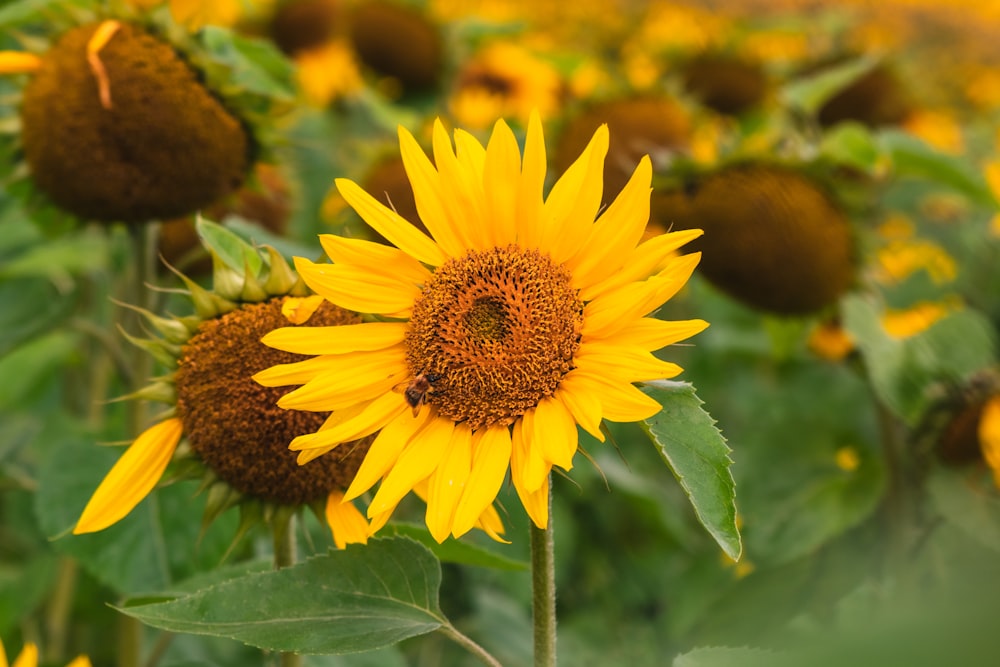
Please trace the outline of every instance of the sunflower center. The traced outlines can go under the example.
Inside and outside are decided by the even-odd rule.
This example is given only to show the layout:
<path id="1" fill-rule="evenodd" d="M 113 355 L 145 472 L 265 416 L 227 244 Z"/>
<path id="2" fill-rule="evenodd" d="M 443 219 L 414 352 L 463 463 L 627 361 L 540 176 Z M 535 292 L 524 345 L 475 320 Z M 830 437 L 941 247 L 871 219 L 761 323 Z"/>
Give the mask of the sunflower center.
<path id="1" fill-rule="evenodd" d="M 253 374 L 273 365 L 300 361 L 307 357 L 269 348 L 258 341 L 265 333 L 289 323 L 281 313 L 282 297 L 263 303 L 247 304 L 218 318 L 207 320 L 183 348 L 175 376 L 177 392 L 177 411 L 192 447 L 206 465 L 231 486 L 243 494 L 269 501 L 291 505 L 306 503 L 326 496 L 332 490 L 350 486 L 370 443 L 365 441 L 342 447 L 304 466 L 298 466 L 295 453 L 288 450 L 288 443 L 296 436 L 318 430 L 328 414 L 282 409 L 275 404 L 285 389 L 261 386 L 250 378 Z M 325 302 L 309 320 L 309 325 L 339 325 L 358 323 L 356 315 Z"/>
<path id="2" fill-rule="evenodd" d="M 512 245 L 483 251 L 471 251 L 440 266 L 415 303 L 406 340 L 407 362 L 412 375 L 429 378 L 431 386 L 425 398 L 440 414 L 455 421 L 466 421 L 474 429 L 512 422 L 552 393 L 573 366 L 573 358 L 579 345 L 583 305 L 571 283 L 571 273 L 542 253 Z"/>

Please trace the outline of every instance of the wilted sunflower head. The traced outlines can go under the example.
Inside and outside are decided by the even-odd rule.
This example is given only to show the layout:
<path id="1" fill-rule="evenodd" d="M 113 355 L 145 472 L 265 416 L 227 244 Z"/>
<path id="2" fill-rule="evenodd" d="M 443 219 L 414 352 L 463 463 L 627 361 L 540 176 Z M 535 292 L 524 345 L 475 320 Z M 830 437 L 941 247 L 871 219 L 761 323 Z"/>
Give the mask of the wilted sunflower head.
<path id="1" fill-rule="evenodd" d="M 238 243 L 221 227 L 202 221 L 201 226 L 217 238 L 226 238 L 230 248 L 242 247 L 243 271 L 234 270 L 213 250 L 216 267 L 214 290 L 204 290 L 185 277 L 197 314 L 185 318 L 165 319 L 143 311 L 147 320 L 163 337 L 142 343 L 170 367 L 170 375 L 137 392 L 134 397 L 161 400 L 170 406 L 166 416 L 139 436 L 104 479 L 87 506 L 73 532 L 88 533 L 110 526 L 128 514 L 154 487 L 173 461 L 180 477 L 200 477 L 208 498 L 204 519 L 207 523 L 227 508 L 240 504 L 246 522 L 309 506 L 328 521 L 338 544 L 367 539 L 367 525 L 353 506 L 341 503 L 344 490 L 350 485 L 370 443 L 363 437 L 317 465 L 298 466 L 295 454 L 287 450 L 288 442 L 303 431 L 320 428 L 330 414 L 280 409 L 276 404 L 282 392 L 256 384 L 250 377 L 268 367 L 293 368 L 306 357 L 265 347 L 259 340 L 275 328 L 306 323 L 322 327 L 359 325 L 360 316 L 308 295 L 308 290 L 276 251 L 268 248 L 266 254 Z"/>
<path id="2" fill-rule="evenodd" d="M 588 143 L 599 126 L 607 124 L 611 138 L 604 168 L 604 203 L 610 203 L 625 185 L 640 159 L 648 154 L 656 164 L 667 161 L 673 153 L 686 150 L 690 143 L 691 131 L 689 116 L 677 102 L 665 96 L 649 94 L 632 97 L 596 102 L 569 119 L 559 138 L 553 158 L 554 166 L 561 171 L 569 167 Z"/>
<path id="3" fill-rule="evenodd" d="M 1000 487 L 1000 378 L 994 368 L 973 375 L 964 385 L 948 389 L 942 399 L 932 406 L 925 418 L 926 431 L 934 433 L 933 453 L 938 460 L 949 466 L 965 466 L 983 462 L 991 470 L 996 483 Z M 940 422 L 944 425 L 938 428 L 929 422 Z"/>
<path id="4" fill-rule="evenodd" d="M 705 235 L 691 246 L 703 253 L 699 271 L 710 281 L 726 293 L 752 307 L 782 315 L 809 314 L 830 306 L 851 285 L 855 274 L 855 257 L 853 236 L 847 217 L 818 183 L 791 168 L 762 164 L 733 165 L 693 181 L 685 189 L 654 194 L 653 217 L 666 228 L 683 229 L 702 228 Z"/>
<path id="5" fill-rule="evenodd" d="M 270 36 L 283 53 L 293 57 L 303 52 L 318 48 L 327 43 L 344 29 L 344 8 L 341 0 L 290 0 L 279 4 L 272 17 L 268 29 Z"/>
<path id="6" fill-rule="evenodd" d="M 759 105 L 764 99 L 768 91 L 769 83 L 767 75 L 761 63 L 748 58 L 720 51 L 704 51 L 684 62 L 681 67 L 683 85 L 685 90 L 705 106 L 723 114 L 736 115 L 743 113 Z"/>
<path id="7" fill-rule="evenodd" d="M 914 106 L 911 92 L 903 81 L 894 64 L 886 59 L 876 64 L 827 100 L 819 109 L 817 117 L 820 124 L 826 128 L 847 121 L 858 122 L 871 127 L 900 124 L 913 110 Z M 830 58 L 811 64 L 802 71 L 802 75 L 812 75 L 849 61 L 850 56 L 844 55 Z"/>
<path id="8" fill-rule="evenodd" d="M 349 36 L 354 49 L 363 65 L 383 79 L 383 87 L 396 96 L 429 92 L 437 87 L 443 72 L 445 56 L 443 39 L 440 28 L 421 10 L 395 0 L 362 0 L 353 7 L 349 15 Z"/>
<path id="9" fill-rule="evenodd" d="M 257 156 L 267 151 L 262 142 L 279 87 L 279 68 L 272 68 L 268 92 L 254 88 L 253 76 L 235 76 L 232 70 L 258 66 L 250 61 L 264 51 L 237 63 L 217 60 L 213 54 L 223 50 L 222 41 L 240 39 L 218 28 L 207 28 L 193 37 L 169 20 L 169 13 L 156 12 L 162 23 L 133 16 L 102 20 L 98 17 L 58 33 L 49 49 L 37 55 L 20 52 L 0 52 L 0 72 L 20 71 L 29 74 L 17 106 L 19 118 L 17 142 L 34 192 L 75 218 L 105 222 L 137 223 L 186 216 L 236 191 L 243 184 Z M 4 166 L 16 176 L 22 176 L 16 164 Z M 212 41 L 214 52 L 202 47 L 201 39 Z M 55 34 L 60 23 L 50 25 Z"/>

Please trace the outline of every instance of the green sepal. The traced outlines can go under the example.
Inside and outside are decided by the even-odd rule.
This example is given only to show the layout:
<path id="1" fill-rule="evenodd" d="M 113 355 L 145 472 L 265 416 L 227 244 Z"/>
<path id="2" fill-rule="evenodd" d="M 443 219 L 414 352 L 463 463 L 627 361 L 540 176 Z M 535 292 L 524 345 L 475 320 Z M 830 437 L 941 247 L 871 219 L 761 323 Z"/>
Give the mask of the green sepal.
<path id="1" fill-rule="evenodd" d="M 263 288 L 270 295 L 289 295 L 296 284 L 302 282 L 299 276 L 289 265 L 278 251 L 269 245 L 264 247 L 268 255 L 269 272 L 267 279 L 264 283 Z"/>
<path id="2" fill-rule="evenodd" d="M 223 226 L 199 216 L 196 221 L 196 229 L 204 247 L 213 254 L 213 260 L 218 260 L 223 265 L 242 276 L 245 267 L 249 266 L 248 274 L 259 275 L 264 267 L 263 260 L 258 250 L 234 233 Z M 218 264 L 213 261 L 214 265 L 218 271 Z"/>
<path id="3" fill-rule="evenodd" d="M 235 309 L 237 305 L 229 300 L 222 297 L 211 291 L 205 289 L 186 276 L 178 273 L 189 292 L 190 297 L 200 321 L 211 319 Z"/>
<path id="4" fill-rule="evenodd" d="M 154 401 L 169 404 L 176 404 L 176 387 L 172 382 L 156 381 L 126 395 L 119 397 L 118 400 L 143 400 Z"/>
<path id="5" fill-rule="evenodd" d="M 224 481 L 216 481 L 207 489 L 206 498 L 206 503 L 201 522 L 203 534 L 223 512 L 238 504 L 242 500 L 243 495 Z"/>
<path id="6" fill-rule="evenodd" d="M 215 251 L 209 250 L 213 262 L 212 285 L 214 293 L 233 302 L 241 302 L 241 297 L 247 277 L 246 273 L 233 270 L 228 265 Z"/>
<path id="7" fill-rule="evenodd" d="M 131 335 L 120 326 L 118 328 L 121 334 L 132 344 L 148 352 L 159 362 L 166 366 L 170 367 L 175 365 L 180 354 L 180 346 L 174 345 L 162 340 L 148 339 L 136 337 Z"/>
<path id="8" fill-rule="evenodd" d="M 159 316 L 144 308 L 123 302 L 115 301 L 117 305 L 127 308 L 139 314 L 168 342 L 172 344 L 178 345 L 186 343 L 191 338 L 191 331 L 184 323 L 173 318 L 166 318 Z"/>
<path id="9" fill-rule="evenodd" d="M 257 278 L 249 266 L 245 266 L 244 283 L 239 298 L 240 301 L 246 303 L 259 303 L 265 301 L 269 298 L 269 294 L 263 285 Z"/>

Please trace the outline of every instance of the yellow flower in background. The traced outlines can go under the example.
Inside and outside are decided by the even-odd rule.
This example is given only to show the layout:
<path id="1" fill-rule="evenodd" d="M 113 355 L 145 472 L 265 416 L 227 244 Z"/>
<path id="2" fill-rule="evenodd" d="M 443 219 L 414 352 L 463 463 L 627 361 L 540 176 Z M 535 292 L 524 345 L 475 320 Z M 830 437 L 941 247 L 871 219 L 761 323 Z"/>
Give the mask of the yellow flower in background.
<path id="1" fill-rule="evenodd" d="M 916 239 L 904 241 L 894 241 L 877 251 L 876 257 L 875 276 L 878 281 L 888 284 L 901 282 L 918 271 L 926 271 L 935 284 L 943 284 L 954 280 L 957 274 L 957 264 L 944 248 L 931 241 Z"/>
<path id="2" fill-rule="evenodd" d="M 268 4 L 274 0 L 214 0 L 207 2 L 200 0 L 129 0 L 130 4 L 139 9 L 147 10 L 168 2 L 173 19 L 190 30 L 197 30 L 207 25 L 230 27 L 236 24 L 238 20 L 244 16 L 251 7 Z"/>
<path id="3" fill-rule="evenodd" d="M 38 667 L 39 661 L 39 654 L 37 646 L 32 643 L 26 643 L 12 665 L 8 661 L 3 644 L 2 640 L 0 640 L 0 667 Z M 67 664 L 67 667 L 91 667 L 91 661 L 85 656 L 79 656 Z"/>
<path id="4" fill-rule="evenodd" d="M 318 47 L 301 51 L 295 55 L 299 86 L 308 101 L 318 106 L 324 106 L 336 99 L 360 92 L 365 86 L 353 50 L 346 41 L 337 39 L 328 42 Z"/>
<path id="5" fill-rule="evenodd" d="M 523 155 L 509 126 L 498 120 L 485 148 L 468 132 L 456 130 L 453 143 L 439 120 L 433 128 L 433 164 L 407 130 L 399 129 L 402 157 L 428 237 L 350 180 L 336 181 L 342 196 L 372 228 L 397 247 L 324 234 L 320 240 L 332 264 L 295 260 L 301 276 L 318 294 L 343 307 L 375 315 L 376 320 L 354 326 L 281 328 L 263 337 L 266 345 L 314 357 L 304 362 L 277 366 L 254 376 L 266 386 L 303 385 L 278 401 L 283 408 L 334 412 L 318 431 L 297 436 L 290 445 L 302 464 L 342 447 L 344 442 L 378 434 L 345 498 L 356 498 L 382 480 L 367 512 L 375 530 L 385 523 L 403 496 L 426 485 L 428 529 L 437 541 L 466 533 L 493 504 L 507 473 L 533 523 L 542 528 L 548 524 L 549 474 L 554 465 L 569 471 L 578 447 L 578 426 L 602 441 L 601 421 L 638 421 L 656 414 L 662 406 L 634 386 L 636 382 L 676 376 L 682 369 L 651 354 L 706 328 L 704 320 L 664 321 L 649 316 L 683 287 L 700 259 L 698 254 L 678 256 L 673 251 L 702 233 L 698 230 L 665 234 L 640 244 L 649 214 L 651 161 L 645 156 L 616 200 L 601 211 L 603 165 L 609 139 L 606 125 L 598 129 L 578 160 L 569 167 L 545 198 L 546 153 L 539 115 L 531 115 Z"/>
<path id="6" fill-rule="evenodd" d="M 945 111 L 938 111 L 919 109 L 910 113 L 903 123 L 903 129 L 922 139 L 931 146 L 943 152 L 951 154 L 961 154 L 965 147 L 964 140 L 961 127 L 953 115 Z"/>
<path id="7" fill-rule="evenodd" d="M 921 302 L 909 308 L 897 310 L 887 310 L 882 317 L 882 326 L 889 335 L 900 339 L 909 337 L 919 334 L 956 309 L 956 304 L 947 302 Z"/>
<path id="8" fill-rule="evenodd" d="M 995 395 L 989 399 L 983 408 L 978 427 L 978 433 L 983 459 L 992 471 L 996 485 L 1000 488 L 1000 396 Z"/>
<path id="9" fill-rule="evenodd" d="M 486 129 L 497 117 L 514 117 L 524 124 L 534 109 L 544 116 L 554 115 L 561 104 L 564 85 L 559 74 L 552 65 L 518 45 L 510 42 L 496 42 L 485 47 L 461 68 L 449 104 L 451 112 L 459 124 L 476 129 Z"/>

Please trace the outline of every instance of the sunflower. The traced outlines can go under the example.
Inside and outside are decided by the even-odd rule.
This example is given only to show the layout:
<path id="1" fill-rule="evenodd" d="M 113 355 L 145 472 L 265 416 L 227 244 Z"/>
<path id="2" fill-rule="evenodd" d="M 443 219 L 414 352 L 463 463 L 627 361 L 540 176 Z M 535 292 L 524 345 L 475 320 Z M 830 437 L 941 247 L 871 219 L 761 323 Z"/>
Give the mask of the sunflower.
<path id="1" fill-rule="evenodd" d="M 244 528 L 259 518 L 285 517 L 307 505 L 330 525 L 336 545 L 367 541 L 368 523 L 353 504 L 340 502 L 371 440 L 362 437 L 329 459 L 310 466 L 298 466 L 286 446 L 289 438 L 305 429 L 321 427 L 326 415 L 309 412 L 279 410 L 274 404 L 280 394 L 254 383 L 249 376 L 276 363 L 292 363 L 302 358 L 261 345 L 260 336 L 284 324 L 308 322 L 329 327 L 353 325 L 361 321 L 358 315 L 312 296 L 281 256 L 271 248 L 264 255 L 246 245 L 242 258 L 247 264 L 240 273 L 225 264 L 213 251 L 215 290 L 209 291 L 184 278 L 198 314 L 172 320 L 141 311 L 162 337 L 137 342 L 169 367 L 170 375 L 135 393 L 134 398 L 158 400 L 170 406 L 166 414 L 137 437 L 97 488 L 72 532 L 79 534 L 102 530 L 124 518 L 166 475 L 168 464 L 175 461 L 177 472 L 168 478 L 199 477 L 207 494 L 205 524 L 233 505 L 241 506 Z"/>
<path id="2" fill-rule="evenodd" d="M 639 244 L 649 215 L 651 161 L 644 156 L 618 198 L 601 212 L 603 162 L 610 142 L 607 126 L 598 128 L 583 152 L 543 198 L 546 158 L 540 117 L 534 113 L 529 119 L 523 156 L 508 124 L 498 121 L 485 148 L 468 132 L 456 130 L 454 148 L 440 120 L 433 125 L 433 164 L 408 131 L 399 128 L 402 157 L 428 237 L 349 179 L 335 182 L 343 198 L 373 228 L 396 247 L 326 235 L 320 241 L 333 264 L 294 260 L 306 284 L 335 305 L 376 316 L 374 321 L 347 327 L 285 327 L 264 336 L 263 342 L 280 350 L 316 356 L 300 363 L 276 366 L 254 376 L 264 386 L 303 385 L 278 401 L 283 408 L 334 412 L 319 430 L 296 437 L 290 444 L 302 464 L 342 448 L 350 441 L 375 434 L 375 439 L 345 497 L 356 498 L 382 480 L 367 510 L 374 531 L 386 522 L 399 501 L 411 490 L 427 491 L 426 524 L 436 541 L 466 533 L 495 499 L 509 470 L 515 490 L 535 526 L 547 527 L 550 471 L 554 465 L 569 471 L 578 447 L 578 425 L 603 442 L 602 420 L 629 422 L 651 417 L 662 407 L 633 383 L 676 376 L 682 369 L 651 354 L 708 326 L 701 320 L 665 321 L 649 316 L 685 284 L 699 260 L 698 254 L 676 255 L 675 250 L 702 233 L 698 230 L 667 234 Z"/>
<path id="3" fill-rule="evenodd" d="M 37 667 L 39 663 L 39 654 L 38 647 L 32 643 L 26 643 L 12 664 L 12 667 Z M 66 665 L 69 667 L 91 667 L 91 661 L 85 656 L 79 656 Z M 0 667 L 8 667 L 9 664 L 4 648 L 2 640 L 0 640 Z"/>

